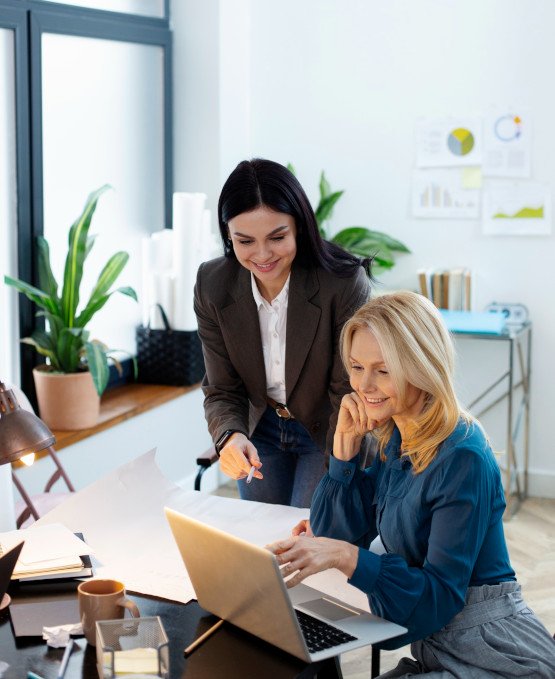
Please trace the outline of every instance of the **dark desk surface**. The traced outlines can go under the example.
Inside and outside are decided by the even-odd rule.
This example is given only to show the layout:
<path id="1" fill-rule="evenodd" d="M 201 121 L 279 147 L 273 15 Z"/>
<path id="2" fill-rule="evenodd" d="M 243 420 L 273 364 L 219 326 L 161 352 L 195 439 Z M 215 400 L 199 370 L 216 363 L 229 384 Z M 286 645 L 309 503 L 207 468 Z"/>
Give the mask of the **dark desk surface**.
<path id="1" fill-rule="evenodd" d="M 186 605 L 140 596 L 131 596 L 138 605 L 142 616 L 159 615 L 170 641 L 170 679 L 239 679 L 259 679 L 267 677 L 273 679 L 307 679 L 312 676 L 321 679 L 341 679 L 334 661 L 308 665 L 227 623 L 187 658 L 183 658 L 183 649 L 218 620 L 205 611 L 194 601 Z M 8 612 L 4 611 L 0 616 L 0 660 L 10 664 L 2 679 L 26 679 L 28 670 L 34 672 L 45 679 L 56 679 L 64 649 L 51 649 L 39 638 L 14 639 Z M 98 679 L 95 648 L 87 645 L 85 638 L 77 638 L 66 672 L 66 679 Z"/>

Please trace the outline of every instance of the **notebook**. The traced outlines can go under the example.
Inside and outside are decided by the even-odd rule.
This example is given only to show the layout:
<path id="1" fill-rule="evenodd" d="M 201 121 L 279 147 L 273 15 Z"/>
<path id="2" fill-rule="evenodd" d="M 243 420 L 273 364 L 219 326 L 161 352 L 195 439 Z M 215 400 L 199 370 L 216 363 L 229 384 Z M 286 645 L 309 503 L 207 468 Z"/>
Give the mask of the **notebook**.
<path id="1" fill-rule="evenodd" d="M 275 556 L 267 550 L 165 507 L 165 513 L 196 594 L 199 604 L 207 611 L 307 662 L 319 661 L 361 647 L 382 641 L 406 632 L 405 628 L 382 619 L 303 584 L 287 590 Z"/>

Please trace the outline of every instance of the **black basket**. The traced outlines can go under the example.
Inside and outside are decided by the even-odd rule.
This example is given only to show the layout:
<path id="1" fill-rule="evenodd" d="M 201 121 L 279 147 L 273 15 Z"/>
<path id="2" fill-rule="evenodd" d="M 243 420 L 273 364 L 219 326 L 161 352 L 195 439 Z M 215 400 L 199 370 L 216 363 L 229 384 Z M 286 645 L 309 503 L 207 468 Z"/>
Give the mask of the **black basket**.
<path id="1" fill-rule="evenodd" d="M 191 385 L 200 382 L 204 375 L 205 369 L 201 342 L 196 330 L 192 331 L 173 330 L 170 326 L 166 315 L 162 307 L 158 306 L 166 329 L 157 330 L 142 326 L 136 328 L 137 359 L 138 367 L 138 383 L 159 384 L 177 386 Z"/>

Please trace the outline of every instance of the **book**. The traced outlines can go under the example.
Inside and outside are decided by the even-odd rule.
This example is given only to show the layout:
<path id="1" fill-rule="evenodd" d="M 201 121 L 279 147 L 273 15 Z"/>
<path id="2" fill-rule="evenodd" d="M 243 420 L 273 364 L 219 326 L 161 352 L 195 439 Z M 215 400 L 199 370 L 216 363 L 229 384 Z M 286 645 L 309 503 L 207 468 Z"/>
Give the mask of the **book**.
<path id="1" fill-rule="evenodd" d="M 91 551 L 82 538 L 82 534 L 74 534 L 61 524 L 50 524 L 43 526 L 35 526 L 25 529 L 0 534 L 0 553 L 25 540 L 24 546 L 12 574 L 11 579 L 20 582 L 27 582 L 48 579 L 62 579 L 84 577 L 90 577 L 92 573 L 92 566 L 89 556 Z"/>
<path id="2" fill-rule="evenodd" d="M 418 282 L 421 294 L 428 298 L 440 309 L 448 309 L 456 311 L 471 310 L 471 271 L 463 266 L 449 269 L 421 269 L 417 271 Z"/>

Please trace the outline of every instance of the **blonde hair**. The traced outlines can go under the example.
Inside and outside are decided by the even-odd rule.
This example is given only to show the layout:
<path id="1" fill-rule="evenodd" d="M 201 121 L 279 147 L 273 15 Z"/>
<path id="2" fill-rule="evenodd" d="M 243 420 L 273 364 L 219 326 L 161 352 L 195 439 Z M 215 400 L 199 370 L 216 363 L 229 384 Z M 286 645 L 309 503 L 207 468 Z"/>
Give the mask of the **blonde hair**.
<path id="1" fill-rule="evenodd" d="M 358 310 L 353 317 L 346 322 L 341 335 L 341 355 L 346 371 L 350 373 L 350 358 L 353 336 L 358 329 L 368 329 L 373 333 L 380 346 L 385 364 L 391 377 L 401 403 L 406 401 L 407 385 L 412 385 L 425 393 L 424 409 L 410 424 L 404 438 L 402 454 L 410 458 L 415 474 L 421 473 L 433 460 L 439 446 L 454 430 L 461 416 L 468 420 L 470 416 L 462 409 L 455 394 L 453 382 L 454 362 L 454 350 L 451 338 L 436 307 L 427 298 L 413 292 L 403 291 L 373 298 Z M 384 451 L 395 423 L 391 420 L 373 433 L 379 442 L 380 457 L 385 460 Z"/>

